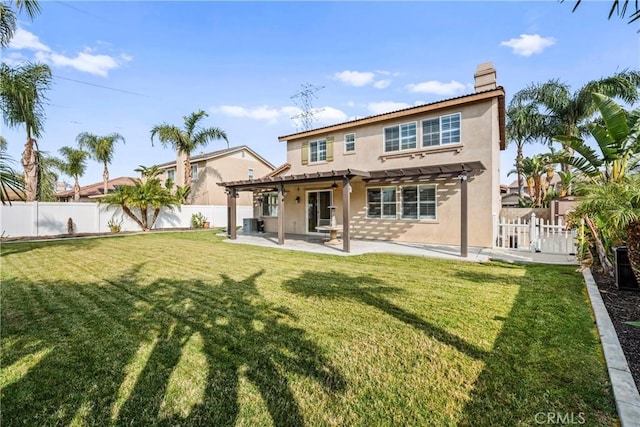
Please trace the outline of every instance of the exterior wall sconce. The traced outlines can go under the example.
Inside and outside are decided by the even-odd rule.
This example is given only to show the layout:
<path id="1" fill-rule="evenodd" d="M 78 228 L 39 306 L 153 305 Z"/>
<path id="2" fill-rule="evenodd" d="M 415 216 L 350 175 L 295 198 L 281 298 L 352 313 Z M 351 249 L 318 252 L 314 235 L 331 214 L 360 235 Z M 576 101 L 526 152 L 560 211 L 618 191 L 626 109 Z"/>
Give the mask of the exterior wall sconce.
<path id="1" fill-rule="evenodd" d="M 296 204 L 299 204 L 300 202 L 300 196 L 296 196 L 295 200 Z"/>
<path id="2" fill-rule="evenodd" d="M 334 190 L 338 188 L 338 184 L 334 181 L 334 182 L 331 186 L 333 190 L 334 188 Z"/>

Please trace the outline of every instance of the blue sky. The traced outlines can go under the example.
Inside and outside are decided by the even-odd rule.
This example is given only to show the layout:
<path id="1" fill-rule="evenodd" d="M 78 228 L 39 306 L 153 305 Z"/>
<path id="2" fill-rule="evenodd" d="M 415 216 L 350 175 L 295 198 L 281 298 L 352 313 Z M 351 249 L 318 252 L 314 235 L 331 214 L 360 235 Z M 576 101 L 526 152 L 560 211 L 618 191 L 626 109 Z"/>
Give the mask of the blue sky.
<path id="1" fill-rule="evenodd" d="M 231 146 L 246 144 L 277 166 L 286 161 L 286 148 L 276 137 L 297 131 L 290 117 L 298 112 L 291 98 L 305 83 L 320 87 L 312 104 L 319 109 L 317 127 L 473 92 L 473 75 L 477 65 L 491 60 L 497 70 L 498 82 L 507 91 L 507 98 L 531 83 L 557 78 L 576 89 L 588 81 L 626 69 L 640 69 L 640 37 L 637 24 L 630 25 L 616 17 L 606 20 L 611 1 L 585 2 L 572 14 L 573 0 L 562 3 L 555 1 L 521 2 L 428 2 L 156 2 L 41 1 L 42 13 L 32 22 L 22 15 L 18 32 L 9 49 L 2 51 L 2 60 L 11 64 L 34 59 L 50 64 L 54 75 L 44 134 L 39 140 L 41 149 L 55 155 L 63 145 L 75 145 L 76 135 L 85 131 L 101 135 L 118 131 L 127 141 L 117 147 L 110 177 L 135 176 L 135 167 L 174 160 L 175 152 L 150 141 L 150 128 L 163 122 L 181 125 L 183 116 L 202 108 L 210 114 L 204 124 L 226 130 Z M 2 123 L 1 133 L 9 142 L 9 153 L 18 162 L 25 138 L 23 129 L 9 129 Z M 501 153 L 501 183 L 513 181 L 506 173 L 513 168 L 514 146 Z M 102 166 L 92 160 L 80 185 L 102 181 Z M 225 148 L 224 142 L 217 141 L 204 148 L 204 152 Z M 541 145 L 526 147 L 525 156 L 545 150 Z"/>

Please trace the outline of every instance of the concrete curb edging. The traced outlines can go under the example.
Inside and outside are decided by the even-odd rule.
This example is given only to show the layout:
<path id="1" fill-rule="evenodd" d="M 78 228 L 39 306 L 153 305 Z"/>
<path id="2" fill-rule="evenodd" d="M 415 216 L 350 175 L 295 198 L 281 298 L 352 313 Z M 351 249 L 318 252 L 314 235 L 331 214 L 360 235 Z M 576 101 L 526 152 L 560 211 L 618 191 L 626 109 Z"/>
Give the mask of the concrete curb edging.
<path id="1" fill-rule="evenodd" d="M 621 427 L 640 427 L 640 396 L 622 350 L 615 330 L 590 269 L 584 269 L 583 275 L 594 314 L 604 353 Z"/>

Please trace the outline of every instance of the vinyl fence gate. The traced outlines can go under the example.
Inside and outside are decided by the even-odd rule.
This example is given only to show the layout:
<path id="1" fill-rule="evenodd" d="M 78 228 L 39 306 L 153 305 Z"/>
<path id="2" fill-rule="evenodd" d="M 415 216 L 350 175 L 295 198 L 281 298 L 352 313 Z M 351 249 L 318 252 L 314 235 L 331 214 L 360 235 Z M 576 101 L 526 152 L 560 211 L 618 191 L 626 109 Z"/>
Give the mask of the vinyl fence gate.
<path id="1" fill-rule="evenodd" d="M 498 221 L 497 228 L 497 236 L 496 247 L 501 248 L 535 252 L 565 254 L 574 255 L 577 251 L 576 240 L 577 230 L 568 228 L 559 218 L 559 224 L 555 225 L 536 216 L 533 212 L 529 221 L 523 220 L 519 218 L 515 220 L 509 220 L 502 218 Z"/>

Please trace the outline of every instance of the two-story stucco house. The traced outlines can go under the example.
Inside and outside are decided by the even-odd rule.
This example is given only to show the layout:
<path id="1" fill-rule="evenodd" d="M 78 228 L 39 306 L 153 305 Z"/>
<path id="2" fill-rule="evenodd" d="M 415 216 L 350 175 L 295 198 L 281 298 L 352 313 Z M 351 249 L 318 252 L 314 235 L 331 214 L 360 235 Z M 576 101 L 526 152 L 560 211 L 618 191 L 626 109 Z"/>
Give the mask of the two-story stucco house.
<path id="1" fill-rule="evenodd" d="M 190 159 L 193 172 L 193 179 L 191 185 L 190 203 L 201 205 L 225 205 L 228 200 L 223 188 L 216 184 L 231 180 L 250 180 L 267 175 L 275 169 L 273 165 L 246 145 L 196 155 L 192 155 Z M 158 165 L 162 173 L 160 177 L 163 182 L 171 180 L 178 185 L 184 186 L 181 180 L 184 175 L 184 166 L 187 158 L 183 155 L 178 157 L 176 161 L 169 162 Z M 238 200 L 238 204 L 242 206 L 251 206 L 253 202 L 252 194 L 245 193 Z"/>
<path id="2" fill-rule="evenodd" d="M 351 238 L 374 239 L 461 246 L 462 255 L 466 256 L 467 246 L 490 247 L 494 245 L 494 218 L 500 213 L 499 152 L 505 145 L 505 92 L 496 83 L 496 72 L 491 63 L 479 65 L 475 75 L 475 93 L 280 137 L 280 141 L 286 143 L 288 165 L 280 174 L 259 179 L 222 183 L 227 189 L 231 218 L 234 214 L 237 195 L 244 191 L 256 192 L 259 201 L 258 214 L 265 220 L 265 231 L 278 232 L 279 242 L 283 244 L 285 233 L 312 234 L 329 229 L 338 229 L 342 234 L 343 249 L 349 252 Z M 229 228 L 229 236 L 235 239 L 235 228 Z"/>

